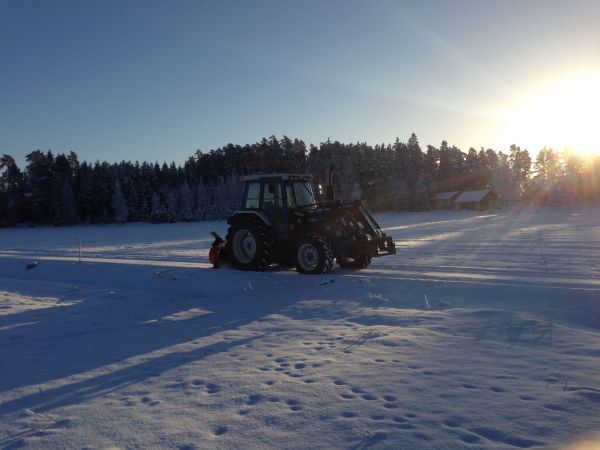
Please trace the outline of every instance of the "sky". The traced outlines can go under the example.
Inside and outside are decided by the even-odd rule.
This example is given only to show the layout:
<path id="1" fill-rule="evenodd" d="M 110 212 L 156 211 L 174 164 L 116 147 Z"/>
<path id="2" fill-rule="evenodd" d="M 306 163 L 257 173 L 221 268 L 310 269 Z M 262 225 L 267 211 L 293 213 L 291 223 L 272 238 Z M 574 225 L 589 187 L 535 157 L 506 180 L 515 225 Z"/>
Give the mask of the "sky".
<path id="1" fill-rule="evenodd" d="M 224 145 L 254 143 L 263 137 L 287 135 L 316 145 L 329 139 L 345 142 L 389 143 L 416 133 L 423 148 L 445 140 L 467 152 L 469 147 L 507 150 L 512 142 L 536 153 L 542 145 L 564 145 L 554 130 L 567 121 L 575 128 L 562 132 L 587 151 L 600 151 L 600 138 L 591 117 L 600 98 L 600 1 L 396 1 L 314 0 L 300 1 L 175 1 L 89 0 L 67 1 L 0 0 L 0 153 L 8 153 L 24 164 L 26 154 L 37 148 L 57 153 L 76 152 L 82 161 L 184 161 L 198 149 L 206 152 Z"/>

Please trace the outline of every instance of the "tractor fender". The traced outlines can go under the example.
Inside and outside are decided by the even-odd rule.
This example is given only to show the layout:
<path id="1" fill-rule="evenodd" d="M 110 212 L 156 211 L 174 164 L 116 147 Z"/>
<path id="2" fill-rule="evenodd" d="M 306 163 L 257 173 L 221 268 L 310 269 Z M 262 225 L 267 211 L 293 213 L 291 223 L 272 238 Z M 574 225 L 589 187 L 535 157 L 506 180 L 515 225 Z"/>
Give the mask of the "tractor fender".
<path id="1" fill-rule="evenodd" d="M 247 220 L 256 217 L 260 220 L 267 226 L 271 227 L 272 223 L 269 219 L 264 213 L 257 211 L 235 211 L 226 222 L 230 225 L 238 221 L 243 220 Z"/>

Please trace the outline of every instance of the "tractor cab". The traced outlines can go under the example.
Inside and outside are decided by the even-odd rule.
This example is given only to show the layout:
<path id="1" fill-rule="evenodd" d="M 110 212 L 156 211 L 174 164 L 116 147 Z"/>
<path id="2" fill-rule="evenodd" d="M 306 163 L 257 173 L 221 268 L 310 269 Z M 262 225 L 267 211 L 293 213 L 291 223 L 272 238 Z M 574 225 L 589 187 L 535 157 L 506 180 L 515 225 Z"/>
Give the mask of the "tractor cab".
<path id="1" fill-rule="evenodd" d="M 268 219 L 271 223 L 280 239 L 287 239 L 293 225 L 292 215 L 300 209 L 316 205 L 311 185 L 312 177 L 308 175 L 296 174 L 270 174 L 266 175 L 256 175 L 240 177 L 245 183 L 242 210 L 254 213 Z"/>

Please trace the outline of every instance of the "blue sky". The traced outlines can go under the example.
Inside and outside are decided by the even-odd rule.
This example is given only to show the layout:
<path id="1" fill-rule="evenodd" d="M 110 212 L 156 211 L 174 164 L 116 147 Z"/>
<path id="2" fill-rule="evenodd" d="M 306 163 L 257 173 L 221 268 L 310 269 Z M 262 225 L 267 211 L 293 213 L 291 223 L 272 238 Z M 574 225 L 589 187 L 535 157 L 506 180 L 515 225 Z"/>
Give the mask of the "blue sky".
<path id="1" fill-rule="evenodd" d="M 600 75 L 600 2 L 594 1 L 368 1 L 125 1 L 100 0 L 58 1 L 0 0 L 0 152 L 14 155 L 22 165 L 26 154 L 36 148 L 58 152 L 75 151 L 81 160 L 137 160 L 182 162 L 199 148 L 205 151 L 230 143 L 254 143 L 262 137 L 288 135 L 316 144 L 329 138 L 346 142 L 364 141 L 373 144 L 407 138 L 415 131 L 422 145 L 438 145 L 443 138 L 463 149 L 483 146 L 503 150 L 520 136 L 506 137 L 506 116 L 532 95 L 571 77 Z"/>

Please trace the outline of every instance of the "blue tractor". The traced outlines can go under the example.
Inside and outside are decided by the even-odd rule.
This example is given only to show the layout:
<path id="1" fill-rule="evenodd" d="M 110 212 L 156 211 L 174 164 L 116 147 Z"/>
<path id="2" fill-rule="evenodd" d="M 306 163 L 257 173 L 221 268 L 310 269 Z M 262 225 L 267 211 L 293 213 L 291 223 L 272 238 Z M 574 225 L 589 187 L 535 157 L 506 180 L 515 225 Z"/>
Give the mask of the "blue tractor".
<path id="1" fill-rule="evenodd" d="M 234 212 L 228 220 L 229 227 L 223 250 L 227 259 L 238 269 L 263 271 L 273 263 L 288 266 L 295 266 L 300 273 L 319 274 L 331 272 L 334 260 L 343 268 L 365 268 L 370 264 L 372 257 L 396 254 L 396 250 L 392 238 L 384 234 L 374 218 L 361 201 L 345 202 L 336 201 L 332 183 L 332 172 L 330 171 L 326 202 L 316 203 L 312 189 L 311 176 L 300 174 L 264 174 L 241 177 L 245 183 L 243 200 L 241 209 Z"/>

